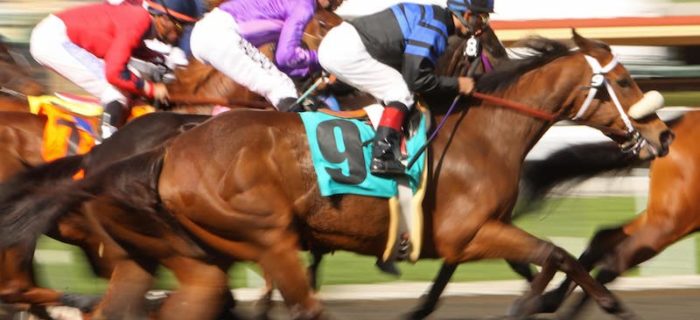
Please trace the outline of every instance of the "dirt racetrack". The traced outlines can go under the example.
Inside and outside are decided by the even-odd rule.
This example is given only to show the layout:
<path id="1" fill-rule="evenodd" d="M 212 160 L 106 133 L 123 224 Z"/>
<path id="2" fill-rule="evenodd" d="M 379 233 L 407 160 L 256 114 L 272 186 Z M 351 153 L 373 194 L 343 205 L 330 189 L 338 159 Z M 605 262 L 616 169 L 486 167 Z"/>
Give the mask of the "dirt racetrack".
<path id="1" fill-rule="evenodd" d="M 700 319 L 700 289 L 676 289 L 672 290 L 620 291 L 615 293 L 644 320 L 693 320 Z M 439 310 L 429 319 L 442 320 L 481 320 L 504 319 L 505 310 L 517 296 L 492 295 L 488 296 L 447 297 L 443 300 Z M 403 319 L 402 315 L 414 307 L 416 300 L 351 300 L 325 301 L 324 304 L 332 319 L 342 320 Z M 584 320 L 607 320 L 616 318 L 603 314 L 597 306 L 589 305 L 584 316 L 577 319 Z M 283 306 L 278 303 L 274 313 L 273 319 L 289 319 Z M 252 302 L 241 303 L 241 312 L 245 315 L 251 316 Z M 541 315 L 532 319 L 557 319 L 552 315 Z"/>

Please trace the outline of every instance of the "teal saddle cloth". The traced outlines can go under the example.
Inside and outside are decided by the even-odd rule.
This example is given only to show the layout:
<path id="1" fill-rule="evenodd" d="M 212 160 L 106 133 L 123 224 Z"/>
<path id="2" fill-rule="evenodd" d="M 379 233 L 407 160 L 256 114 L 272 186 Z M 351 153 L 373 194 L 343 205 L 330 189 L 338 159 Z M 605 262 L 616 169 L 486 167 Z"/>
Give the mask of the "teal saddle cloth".
<path id="1" fill-rule="evenodd" d="M 397 194 L 397 183 L 395 179 L 380 177 L 372 175 L 369 170 L 373 139 L 376 132 L 371 125 L 360 120 L 341 118 L 320 112 L 304 112 L 300 114 L 305 128 L 321 195 L 326 196 L 341 194 L 351 194 L 389 198 Z M 426 141 L 426 118 L 421 113 L 417 131 L 405 142 L 409 160 L 413 158 Z M 420 180 L 425 161 L 425 152 L 423 152 L 411 167 L 406 170 L 410 186 L 415 192 L 420 184 Z"/>

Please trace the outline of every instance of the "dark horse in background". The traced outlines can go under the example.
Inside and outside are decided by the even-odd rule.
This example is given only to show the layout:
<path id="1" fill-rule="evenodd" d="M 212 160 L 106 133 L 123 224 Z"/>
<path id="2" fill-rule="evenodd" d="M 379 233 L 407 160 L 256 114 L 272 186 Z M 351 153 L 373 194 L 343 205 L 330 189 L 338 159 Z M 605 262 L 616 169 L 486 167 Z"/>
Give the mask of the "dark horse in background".
<path id="1" fill-rule="evenodd" d="M 652 258 L 669 246 L 700 229 L 700 170 L 700 148 L 697 143 L 700 139 L 700 112 L 690 111 L 680 118 L 668 122 L 676 136 L 667 156 L 652 161 L 650 165 L 650 176 L 647 208 L 629 221 L 619 226 L 607 227 L 596 232 L 586 249 L 578 259 L 588 271 L 597 268 L 596 280 L 603 284 L 611 282 L 626 271 Z M 546 158 L 529 163 L 524 170 L 522 181 L 524 192 L 523 204 L 536 206 L 553 187 L 566 182 L 568 187 L 572 181 L 580 181 L 602 173 L 627 169 L 646 164 L 637 159 L 616 153 L 616 146 L 606 143 L 594 143 L 574 146 L 552 154 Z M 575 287 L 567 277 L 557 289 L 546 294 L 540 312 L 555 312 Z M 588 298 L 585 294 L 567 310 L 561 310 L 563 319 L 573 319 L 578 315 Z M 530 210 L 522 210 L 519 215 L 528 214 Z"/>
<path id="2" fill-rule="evenodd" d="M 171 261 L 152 250 L 151 255 L 173 270 L 181 285 L 177 292 L 195 307 L 173 306 L 167 316 L 186 314 L 207 320 L 224 303 L 221 299 L 230 265 L 238 260 L 256 261 L 280 290 L 294 318 L 305 319 L 319 317 L 322 309 L 311 293 L 298 253 L 299 243 L 375 256 L 383 254 L 387 236 L 388 210 L 384 199 L 350 195 L 327 198 L 320 197 L 303 127 L 298 115 L 241 110 L 226 113 L 175 137 L 166 145 L 119 162 L 83 180 L 41 195 L 26 206 L 9 203 L 0 224 L 10 232 L 0 235 L 1 245 L 30 241 L 53 221 L 93 196 L 116 203 L 116 207 L 134 211 L 126 216 L 151 217 L 159 221 L 174 222 L 196 238 L 198 246 L 189 248 L 185 243 Z M 446 106 L 432 105 L 436 120 L 446 119 L 446 130 L 432 142 L 428 168 L 430 178 L 424 206 L 426 223 L 422 258 L 443 258 L 449 265 L 490 258 L 542 265 L 544 270 L 537 275 L 522 306 L 534 305 L 557 269 L 568 274 L 608 312 L 624 318 L 634 317 L 607 289 L 593 280 L 583 267 L 562 249 L 535 237 L 510 224 L 510 214 L 517 198 L 518 182 L 524 156 L 553 122 L 520 114 L 485 102 L 469 99 L 459 105 L 456 114 L 446 114 Z M 586 56 L 605 66 L 614 59 L 609 47 L 574 34 L 578 52 L 559 42 L 543 39 L 533 41 L 530 47 L 539 53 L 527 59 L 512 62 L 480 79 L 478 89 L 509 100 L 518 101 L 554 115 L 556 119 L 572 118 L 585 101 L 593 73 Z M 618 64 L 604 74 L 610 89 L 595 96 L 589 110 L 578 122 L 606 129 L 605 133 L 621 144 L 644 136 L 648 146 L 638 154 L 643 157 L 666 154 L 673 135 L 652 112 L 636 120 L 627 119 L 626 112 L 644 97 L 625 68 Z M 171 248 L 176 243 L 152 237 L 121 239 L 138 252 L 149 247 L 142 242 L 148 240 L 152 249 Z M 100 217 L 105 229 L 147 232 L 146 226 L 128 225 L 106 213 Z M 622 111 L 618 112 L 611 96 L 616 97 Z M 152 225 L 147 228 L 152 232 L 160 225 Z M 626 129 L 625 118 L 633 127 Z"/>

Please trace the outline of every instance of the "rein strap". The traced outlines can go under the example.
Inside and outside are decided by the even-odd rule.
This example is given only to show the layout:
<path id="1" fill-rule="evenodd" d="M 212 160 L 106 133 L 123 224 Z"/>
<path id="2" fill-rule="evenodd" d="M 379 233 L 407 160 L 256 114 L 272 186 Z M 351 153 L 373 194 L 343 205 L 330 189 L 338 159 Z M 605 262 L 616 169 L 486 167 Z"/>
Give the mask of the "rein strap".
<path id="1" fill-rule="evenodd" d="M 478 92 L 473 92 L 472 95 L 474 97 L 490 103 L 511 109 L 536 118 L 553 122 L 559 119 L 558 118 L 559 114 L 554 114 L 536 109 L 521 103 L 486 94 Z"/>

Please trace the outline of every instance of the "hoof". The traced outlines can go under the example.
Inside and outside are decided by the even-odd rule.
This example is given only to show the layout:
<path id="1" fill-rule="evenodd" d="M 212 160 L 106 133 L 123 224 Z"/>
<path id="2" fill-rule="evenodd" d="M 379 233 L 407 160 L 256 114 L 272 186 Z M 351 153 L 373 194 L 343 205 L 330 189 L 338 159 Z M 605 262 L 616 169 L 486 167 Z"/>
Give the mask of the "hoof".
<path id="1" fill-rule="evenodd" d="M 402 274 L 401 273 L 396 264 L 396 262 L 392 261 L 387 261 L 385 262 L 378 258 L 375 264 L 379 270 L 390 275 L 392 275 L 398 277 Z"/>
<path id="2" fill-rule="evenodd" d="M 411 312 L 407 314 L 403 317 L 403 319 L 408 320 L 420 320 L 425 319 L 431 314 L 432 314 L 433 310 L 427 310 L 419 309 Z"/>
<path id="3" fill-rule="evenodd" d="M 542 301 L 540 296 L 533 297 L 525 297 L 517 299 L 507 310 L 507 315 L 508 319 L 528 319 L 528 317 L 539 312 L 542 308 Z"/>
<path id="4" fill-rule="evenodd" d="M 541 299 L 541 307 L 538 313 L 553 313 L 557 311 L 563 302 L 564 298 L 558 291 L 551 291 L 544 294 Z"/>

